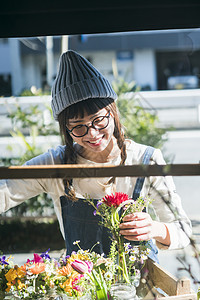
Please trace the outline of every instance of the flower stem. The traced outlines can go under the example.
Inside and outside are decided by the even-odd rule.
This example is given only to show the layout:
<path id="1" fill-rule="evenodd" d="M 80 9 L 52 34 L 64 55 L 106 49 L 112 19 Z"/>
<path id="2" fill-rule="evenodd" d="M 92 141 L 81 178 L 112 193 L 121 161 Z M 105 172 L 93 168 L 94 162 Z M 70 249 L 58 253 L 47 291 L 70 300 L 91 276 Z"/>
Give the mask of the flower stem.
<path id="1" fill-rule="evenodd" d="M 119 260 L 120 271 L 122 271 L 122 277 L 120 273 L 120 277 L 119 280 L 125 280 L 126 283 L 130 283 L 126 262 L 125 251 L 124 247 L 123 238 L 119 238 L 118 244 Z"/>
<path id="2" fill-rule="evenodd" d="M 96 289 L 96 292 L 97 300 L 108 300 L 107 287 L 103 277 L 101 271 L 100 267 L 98 267 L 98 275 L 97 275 L 95 270 L 92 270 L 92 274 L 93 276 Z"/>

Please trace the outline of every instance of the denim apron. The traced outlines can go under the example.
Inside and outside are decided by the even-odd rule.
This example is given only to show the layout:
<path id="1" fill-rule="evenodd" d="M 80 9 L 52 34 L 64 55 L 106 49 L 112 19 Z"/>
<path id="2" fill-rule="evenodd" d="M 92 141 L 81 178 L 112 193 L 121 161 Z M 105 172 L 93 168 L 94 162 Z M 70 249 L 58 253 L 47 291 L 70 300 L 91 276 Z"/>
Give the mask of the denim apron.
<path id="1" fill-rule="evenodd" d="M 97 215 L 94 215 L 94 208 L 87 202 L 80 198 L 76 201 L 71 201 L 67 196 L 68 191 L 66 190 L 66 195 L 60 197 L 62 213 L 63 224 L 65 236 L 65 240 L 67 252 L 67 255 L 71 255 L 72 251 L 77 251 L 77 245 L 72 243 L 76 241 L 80 241 L 79 246 L 84 250 L 93 248 L 96 253 L 108 255 L 110 250 L 111 239 L 110 233 L 108 229 L 100 225 L 101 217 Z M 133 199 L 135 200 L 139 197 L 145 178 L 137 178 L 136 184 L 133 193 Z M 153 153 L 154 149 L 153 147 L 147 147 L 146 151 L 145 151 L 142 163 L 144 164 L 148 164 Z M 151 246 L 151 251 L 149 255 L 154 261 L 158 261 L 157 256 L 158 251 L 156 247 L 151 240 L 147 242 Z M 100 199 L 94 199 L 95 205 Z M 135 242 L 131 242 L 132 246 L 136 244 Z"/>

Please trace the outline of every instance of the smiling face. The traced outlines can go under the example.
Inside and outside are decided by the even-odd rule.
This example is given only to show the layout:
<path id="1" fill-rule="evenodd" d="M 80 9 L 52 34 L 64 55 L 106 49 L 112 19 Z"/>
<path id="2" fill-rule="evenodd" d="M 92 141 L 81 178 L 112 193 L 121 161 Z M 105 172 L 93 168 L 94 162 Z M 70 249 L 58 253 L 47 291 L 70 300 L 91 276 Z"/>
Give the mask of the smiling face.
<path id="1" fill-rule="evenodd" d="M 65 163 L 74 164 L 77 160 L 76 153 L 89 160 L 101 163 L 111 161 L 119 155 L 122 149 L 124 136 L 122 131 L 116 104 L 112 99 L 104 98 L 90 98 L 83 101 L 78 102 L 68 107 L 59 114 L 58 117 L 61 137 L 63 142 L 66 146 L 65 151 Z M 78 135 L 83 135 L 80 137 L 75 137 L 72 133 L 77 135 L 77 131 L 71 131 L 73 128 L 80 125 L 85 125 L 90 128 L 86 129 L 87 134 L 83 136 L 84 131 L 78 131 Z M 95 120 L 94 119 L 100 116 L 108 116 L 110 112 L 109 123 L 106 128 L 107 123 L 99 121 L 99 119 Z"/>
<path id="2" fill-rule="evenodd" d="M 89 158 L 90 160 L 94 159 L 97 155 L 101 154 L 102 158 L 105 155 L 106 158 L 113 149 L 113 141 L 114 123 L 114 119 L 111 111 L 109 117 L 109 110 L 106 108 L 104 108 L 93 114 L 86 114 L 86 112 L 84 116 L 78 116 L 75 118 L 70 118 L 66 124 L 70 132 L 74 127 L 78 128 L 82 125 L 88 125 L 88 132 L 84 136 L 78 137 L 73 135 L 72 133 L 77 131 L 73 130 L 70 134 L 74 141 L 81 146 L 82 150 L 82 154 L 85 158 Z M 103 117 L 106 116 L 105 122 L 101 128 L 101 123 L 102 122 L 98 123 L 102 116 Z"/>

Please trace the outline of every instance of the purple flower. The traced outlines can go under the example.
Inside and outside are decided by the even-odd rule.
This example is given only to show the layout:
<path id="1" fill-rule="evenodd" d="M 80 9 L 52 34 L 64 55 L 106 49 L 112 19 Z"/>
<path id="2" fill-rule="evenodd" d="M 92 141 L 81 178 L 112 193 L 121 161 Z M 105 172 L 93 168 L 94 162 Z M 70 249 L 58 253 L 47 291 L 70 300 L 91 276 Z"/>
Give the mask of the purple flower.
<path id="1" fill-rule="evenodd" d="M 50 251 L 50 247 L 46 252 L 44 252 L 39 256 L 45 259 L 49 259 L 50 260 L 51 259 L 48 253 Z"/>
<path id="2" fill-rule="evenodd" d="M 97 211 L 96 209 L 93 213 L 94 216 L 96 216 L 97 212 L 98 209 L 101 204 L 102 206 L 102 200 L 98 201 L 96 207 L 97 207 Z"/>
<path id="3" fill-rule="evenodd" d="M 9 263 L 5 261 L 6 257 L 5 255 L 1 257 L 0 258 L 0 265 L 9 265 Z"/>
<path id="4" fill-rule="evenodd" d="M 67 261 L 70 257 L 70 255 L 68 255 L 66 256 L 61 259 L 62 263 L 62 264 L 66 265 Z"/>
<path id="5" fill-rule="evenodd" d="M 60 268 L 61 266 L 60 262 L 59 262 L 54 258 L 51 259 L 51 260 L 54 264 L 54 266 Z"/>
<path id="6" fill-rule="evenodd" d="M 102 200 L 101 200 L 97 202 L 97 210 L 101 204 L 102 206 L 103 201 L 102 203 Z"/>

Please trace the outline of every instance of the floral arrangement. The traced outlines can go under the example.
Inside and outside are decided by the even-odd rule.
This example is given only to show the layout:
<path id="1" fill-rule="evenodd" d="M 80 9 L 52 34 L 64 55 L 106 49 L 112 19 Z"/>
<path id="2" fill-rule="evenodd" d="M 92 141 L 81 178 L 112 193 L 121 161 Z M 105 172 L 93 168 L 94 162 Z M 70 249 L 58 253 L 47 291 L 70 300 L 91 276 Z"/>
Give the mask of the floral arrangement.
<path id="1" fill-rule="evenodd" d="M 23 266 L 14 265 L 12 258 L 3 256 L 0 259 L 0 291 L 5 293 L 5 295 L 11 295 L 12 300 L 14 296 L 17 299 L 41 299 L 47 297 L 57 295 L 65 296 L 74 299 L 80 299 L 85 296 L 85 299 L 96 299 L 101 300 L 112 299 L 110 292 L 112 285 L 119 281 L 136 286 L 140 277 L 140 272 L 150 250 L 147 245 L 142 244 L 135 246 L 125 242 L 119 234 L 119 225 L 125 215 L 137 211 L 142 211 L 149 201 L 139 198 L 135 201 L 129 199 L 127 195 L 122 193 L 115 193 L 115 195 L 107 195 L 95 205 L 92 200 L 88 200 L 94 207 L 94 214 L 101 215 L 103 225 L 110 229 L 113 239 L 111 245 L 109 257 L 95 253 L 92 249 L 82 250 L 78 241 L 73 242 L 77 245 L 77 252 L 73 252 L 70 256 L 61 256 L 58 260 L 50 257 L 48 250 L 40 255 L 35 252 L 33 259 L 27 259 L 27 261 Z"/>
<path id="2" fill-rule="evenodd" d="M 150 251 L 148 247 L 148 243 L 140 243 L 140 247 L 132 247 L 129 242 L 128 244 L 124 241 L 124 237 L 119 234 L 120 229 L 119 226 L 125 216 L 129 214 L 133 214 L 135 212 L 139 212 L 143 211 L 152 201 L 151 199 L 139 197 L 137 200 L 130 199 L 128 195 L 120 192 L 116 192 L 115 194 L 107 195 L 95 205 L 94 201 L 88 198 L 87 200 L 95 209 L 94 214 L 101 216 L 102 221 L 101 224 L 105 227 L 109 229 L 112 235 L 112 243 L 111 247 L 113 255 L 112 256 L 112 260 L 117 258 L 119 267 L 118 270 L 118 281 L 124 281 L 130 284 L 130 278 L 136 277 L 136 271 L 135 267 L 136 263 L 140 261 L 134 254 L 136 250 L 140 252 L 140 256 L 145 258 Z"/>
<path id="3" fill-rule="evenodd" d="M 82 251 L 75 252 L 70 256 L 63 257 L 58 260 L 51 258 L 47 251 L 40 255 L 34 252 L 34 258 L 31 260 L 27 259 L 27 261 L 24 265 L 20 266 L 14 264 L 10 257 L 7 260 L 5 256 L 3 256 L 0 261 L 0 283 L 1 291 L 13 296 L 17 299 L 39 299 L 52 294 L 61 295 L 67 295 L 73 298 L 78 298 L 85 292 L 85 284 L 88 283 L 89 277 L 84 275 L 84 273 L 89 274 L 93 268 L 93 259 L 89 251 Z"/>

